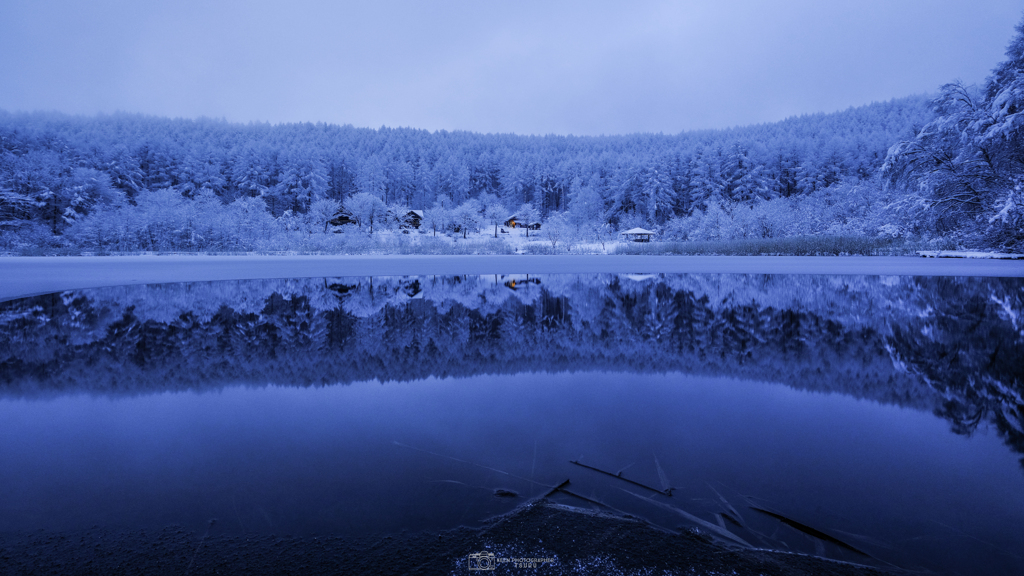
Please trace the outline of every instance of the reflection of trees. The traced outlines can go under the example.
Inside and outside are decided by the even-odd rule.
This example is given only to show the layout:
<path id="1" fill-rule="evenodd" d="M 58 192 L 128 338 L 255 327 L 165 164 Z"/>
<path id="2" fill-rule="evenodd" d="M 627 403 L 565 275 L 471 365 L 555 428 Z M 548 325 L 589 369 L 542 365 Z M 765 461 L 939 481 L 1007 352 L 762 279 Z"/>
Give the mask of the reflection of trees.
<path id="1" fill-rule="evenodd" d="M 125 287 L 53 294 L 0 304 L 0 385 L 15 396 L 61 393 L 135 394 L 178 389 L 206 389 L 233 383 L 316 385 L 372 379 L 396 380 L 492 373 L 574 370 L 678 371 L 782 382 L 791 386 L 937 410 L 962 434 L 991 421 L 1014 448 L 1024 454 L 1022 364 L 1022 284 L 1019 280 L 735 275 L 622 276 L 545 276 L 509 289 L 509 278 L 498 276 L 284 280 Z"/>
<path id="2" fill-rule="evenodd" d="M 904 323 L 893 326 L 891 340 L 895 355 L 942 396 L 941 406 L 935 412 L 951 422 L 955 433 L 970 435 L 980 424 L 991 422 L 1018 453 L 1024 453 L 1024 322 L 1020 315 L 1024 307 L 1024 292 L 1020 281 L 983 282 L 962 278 L 935 278 L 911 291 L 914 307 L 922 313 L 907 317 Z"/>

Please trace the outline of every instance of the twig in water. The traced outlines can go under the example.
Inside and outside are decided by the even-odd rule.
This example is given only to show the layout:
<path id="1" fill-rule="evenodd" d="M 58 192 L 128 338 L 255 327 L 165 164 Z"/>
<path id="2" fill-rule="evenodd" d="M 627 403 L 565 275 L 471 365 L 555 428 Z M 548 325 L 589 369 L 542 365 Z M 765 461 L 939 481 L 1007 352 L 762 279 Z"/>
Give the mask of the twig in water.
<path id="1" fill-rule="evenodd" d="M 654 456 L 654 459 L 656 466 L 657 471 L 662 488 L 663 491 L 670 496 L 672 489 L 668 479 L 658 460 L 656 456 Z"/>
<path id="2" fill-rule="evenodd" d="M 468 484 L 460 481 L 454 480 L 431 480 L 430 483 L 447 483 L 459 485 L 467 487 L 480 489 L 490 491 L 493 489 L 487 487 Z"/>
<path id="3" fill-rule="evenodd" d="M 747 548 L 753 548 L 753 546 L 728 530 L 699 518 L 685 511 L 670 505 L 623 489 L 623 491 L 630 495 L 681 515 L 689 521 L 702 527 L 709 531 L 733 542 L 741 545 Z"/>
<path id="4" fill-rule="evenodd" d="M 838 539 L 816 529 L 777 513 L 750 505 L 751 509 L 762 514 L 768 515 L 797 530 L 820 540 L 832 543 L 840 547 L 867 557 L 872 557 L 871 555 L 856 548 Z"/>
<path id="5" fill-rule="evenodd" d="M 667 496 L 672 496 L 673 487 L 665 490 L 660 490 L 638 482 L 622 477 L 620 472 L 618 475 L 589 465 L 583 464 L 577 460 L 570 460 L 571 463 L 596 472 L 610 476 L 653 492 Z"/>
<path id="6" fill-rule="evenodd" d="M 570 484 L 570 480 L 568 479 L 553 488 L 541 498 L 546 498 L 550 496 L 555 493 L 560 491 Z"/>
<path id="7" fill-rule="evenodd" d="M 741 527 L 744 527 L 745 521 L 736 509 L 709 483 L 707 483 L 708 487 L 714 492 L 725 506 L 727 511 L 732 515 L 732 517 L 726 516 L 727 519 L 729 519 Z"/>
<path id="8" fill-rule="evenodd" d="M 633 516 L 623 511 L 604 503 L 581 495 L 566 489 L 566 487 L 570 485 L 570 481 L 568 478 L 567 480 L 555 487 L 541 498 L 547 498 L 556 493 L 563 493 L 567 495 L 587 502 L 612 511 L 624 517 L 633 517 Z"/>

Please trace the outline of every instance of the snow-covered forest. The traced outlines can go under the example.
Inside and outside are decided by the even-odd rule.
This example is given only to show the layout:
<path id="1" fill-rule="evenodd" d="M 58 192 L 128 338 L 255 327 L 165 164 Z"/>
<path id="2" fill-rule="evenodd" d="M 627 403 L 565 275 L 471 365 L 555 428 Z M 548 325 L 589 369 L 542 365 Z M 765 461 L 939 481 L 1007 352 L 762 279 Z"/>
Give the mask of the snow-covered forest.
<path id="1" fill-rule="evenodd" d="M 8 246 L 73 246 L 102 251 L 173 250 L 177 251 L 323 249 L 395 228 L 408 209 L 424 210 L 422 230 L 451 235 L 457 230 L 485 230 L 514 216 L 530 221 L 564 221 L 577 226 L 582 234 L 614 236 L 615 228 L 659 227 L 672 237 L 712 239 L 734 236 L 863 232 L 861 228 L 886 224 L 869 211 L 891 203 L 876 177 L 890 143 L 910 136 L 930 119 L 924 98 L 912 98 L 834 114 L 796 118 L 773 125 L 674 136 L 644 135 L 609 137 L 530 137 L 312 125 L 236 125 L 210 120 L 172 120 L 125 115 L 83 118 L 51 114 L 3 115 L 2 173 L 4 242 Z M 359 221 L 337 237 L 328 222 L 343 206 Z M 731 230 L 759 222 L 762 230 Z M 800 219 L 793 206 L 814 217 Z"/>
<path id="2" fill-rule="evenodd" d="M 214 120 L 168 119 L 125 114 L 83 118 L 52 113 L 0 113 L 0 250 L 16 253 L 175 251 L 268 251 L 361 252 L 385 245 L 406 249 L 442 238 L 495 237 L 481 250 L 509 251 L 498 229 L 510 218 L 542 225 L 536 236 L 566 245 L 615 241 L 618 231 L 640 226 L 657 232 L 657 239 L 679 241 L 816 236 L 903 238 L 934 247 L 1024 249 L 1024 119 L 1024 23 L 984 87 L 946 85 L 937 99 L 910 97 L 834 113 L 796 117 L 772 124 L 671 135 L 642 134 L 604 137 L 526 136 L 309 124 L 235 124 Z M 410 210 L 424 211 L 419 231 L 404 237 L 396 234 Z M 343 212 L 353 223 L 335 227 L 330 221 Z"/>

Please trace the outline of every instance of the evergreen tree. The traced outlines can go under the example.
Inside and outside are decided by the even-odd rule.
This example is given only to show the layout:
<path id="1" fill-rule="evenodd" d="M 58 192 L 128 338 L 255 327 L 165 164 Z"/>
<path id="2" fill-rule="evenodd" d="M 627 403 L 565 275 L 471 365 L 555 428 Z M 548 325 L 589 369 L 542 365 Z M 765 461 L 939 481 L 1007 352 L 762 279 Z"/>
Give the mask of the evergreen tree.
<path id="1" fill-rule="evenodd" d="M 675 192 L 669 172 L 666 165 L 652 162 L 644 171 L 640 190 L 642 205 L 642 210 L 647 216 L 648 222 L 663 223 L 673 216 L 673 211 L 676 201 Z"/>
<path id="2" fill-rule="evenodd" d="M 982 91 L 958 82 L 946 84 L 933 104 L 936 118 L 921 129 L 914 139 L 897 144 L 889 152 L 884 169 L 890 183 L 901 186 L 922 195 L 936 232 L 956 234 L 963 241 L 976 242 L 980 239 L 1010 249 L 1024 249 L 1024 118 L 1021 114 L 1024 103 L 1024 20 L 1016 28 L 1017 33 L 1006 52 L 1008 59 L 996 67 Z"/>

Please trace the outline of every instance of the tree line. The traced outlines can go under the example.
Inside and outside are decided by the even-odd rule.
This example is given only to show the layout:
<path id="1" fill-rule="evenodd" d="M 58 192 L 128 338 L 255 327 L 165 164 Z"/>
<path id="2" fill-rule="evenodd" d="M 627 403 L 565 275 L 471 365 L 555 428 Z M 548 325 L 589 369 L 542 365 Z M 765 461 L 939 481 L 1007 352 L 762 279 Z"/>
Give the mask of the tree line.
<path id="1" fill-rule="evenodd" d="M 47 243 L 63 237 L 84 244 L 102 242 L 103 230 L 118 222 L 144 236 L 182 237 L 173 243 L 177 249 L 189 249 L 185 239 L 203 235 L 203 216 L 220 215 L 206 224 L 231 223 L 205 235 L 227 234 L 239 245 L 240 230 L 321 229 L 331 214 L 345 207 L 357 215 L 363 231 L 388 227 L 403 210 L 426 210 L 432 231 L 479 228 L 514 215 L 540 221 L 563 213 L 578 225 L 605 224 L 614 229 L 638 224 L 653 228 L 716 206 L 733 206 L 808 195 L 847 182 L 871 181 L 893 140 L 910 135 L 930 118 L 923 98 L 907 98 L 831 114 L 816 114 L 760 126 L 666 136 L 649 134 L 601 137 L 486 135 L 473 133 L 381 128 L 376 130 L 322 124 L 242 125 L 213 120 L 175 120 L 124 114 L 78 118 L 52 113 L 0 114 L 0 224 L 9 241 Z"/>

